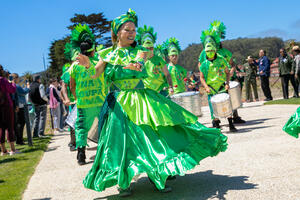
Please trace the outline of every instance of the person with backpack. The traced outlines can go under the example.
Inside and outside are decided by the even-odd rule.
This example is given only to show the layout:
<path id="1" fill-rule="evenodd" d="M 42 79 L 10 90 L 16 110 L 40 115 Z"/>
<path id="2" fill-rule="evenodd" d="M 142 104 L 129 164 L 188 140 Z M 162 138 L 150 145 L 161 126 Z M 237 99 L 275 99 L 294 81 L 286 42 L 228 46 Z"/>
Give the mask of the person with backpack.
<path id="1" fill-rule="evenodd" d="M 13 155 L 17 153 L 19 153 L 15 148 L 14 141 L 15 143 L 14 126 L 14 116 L 13 103 L 10 94 L 12 94 L 16 92 L 16 84 L 13 82 L 9 82 L 5 77 L 5 72 L 3 69 L 2 65 L 0 65 L 0 134 L 1 152 L 1 156 L 9 155 Z M 10 146 L 11 151 L 9 153 L 7 150 L 5 146 L 5 131 L 7 136 L 7 140 Z"/>
<path id="2" fill-rule="evenodd" d="M 33 137 L 43 137 L 45 128 L 47 113 L 47 105 L 48 99 L 45 93 L 45 89 L 43 84 L 41 84 L 41 80 L 40 75 L 36 75 L 32 84 L 31 82 L 29 96 L 30 100 L 34 106 L 35 110 L 35 116 L 33 126 Z"/>

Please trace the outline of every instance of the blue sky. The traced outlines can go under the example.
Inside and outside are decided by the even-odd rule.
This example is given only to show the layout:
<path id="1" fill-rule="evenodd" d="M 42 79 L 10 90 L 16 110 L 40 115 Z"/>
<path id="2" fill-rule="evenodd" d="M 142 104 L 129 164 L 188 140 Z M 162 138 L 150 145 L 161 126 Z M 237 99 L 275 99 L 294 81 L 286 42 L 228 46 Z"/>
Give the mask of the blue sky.
<path id="1" fill-rule="evenodd" d="M 1 1 L 0 24 L 1 29 L 0 34 L 0 64 L 10 71 L 22 74 L 27 71 L 38 72 L 43 70 L 43 54 L 46 60 L 46 65 L 48 65 L 48 55 L 51 42 L 56 39 L 60 39 L 70 33 L 66 27 L 71 24 L 69 20 L 75 13 L 88 15 L 92 13 L 103 12 L 108 19 L 112 19 L 124 13 L 130 8 L 137 12 L 139 19 L 139 25 L 152 25 L 158 34 L 158 43 L 162 42 L 169 37 L 177 37 L 183 49 L 192 43 L 199 43 L 201 31 L 208 28 L 210 22 L 217 19 L 223 21 L 227 27 L 227 39 L 250 37 L 278 36 L 284 39 L 295 39 L 300 40 L 300 14 L 299 16 L 300 0 L 294 0 L 285 1 L 275 0 L 264 0 L 240 1 L 228 0 L 224 1 L 216 0 L 212 1 L 192 0 L 154 0 L 150 1 L 132 0 L 115 0 L 113 1 L 93 0 L 21 0 L 5 1 Z"/>

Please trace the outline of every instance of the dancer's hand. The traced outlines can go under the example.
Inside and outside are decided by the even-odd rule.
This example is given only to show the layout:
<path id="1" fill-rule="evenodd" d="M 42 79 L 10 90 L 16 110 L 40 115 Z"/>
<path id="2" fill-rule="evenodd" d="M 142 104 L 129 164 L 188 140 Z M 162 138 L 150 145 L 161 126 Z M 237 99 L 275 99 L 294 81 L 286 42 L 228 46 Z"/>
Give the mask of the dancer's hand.
<path id="1" fill-rule="evenodd" d="M 138 71 L 142 71 L 141 68 L 142 65 L 138 63 L 132 63 L 128 64 L 125 68 L 124 66 L 123 69 L 128 69 Z"/>
<path id="2" fill-rule="evenodd" d="M 87 68 L 91 67 L 90 66 L 90 64 L 89 57 L 82 54 L 79 54 L 76 59 L 79 63 L 79 65 L 81 65 Z"/>
<path id="3" fill-rule="evenodd" d="M 228 84 L 225 85 L 225 90 L 229 90 L 229 88 L 230 88 Z"/>
<path id="4" fill-rule="evenodd" d="M 207 92 L 209 94 L 211 91 L 209 87 L 205 87 L 206 94 Z"/>

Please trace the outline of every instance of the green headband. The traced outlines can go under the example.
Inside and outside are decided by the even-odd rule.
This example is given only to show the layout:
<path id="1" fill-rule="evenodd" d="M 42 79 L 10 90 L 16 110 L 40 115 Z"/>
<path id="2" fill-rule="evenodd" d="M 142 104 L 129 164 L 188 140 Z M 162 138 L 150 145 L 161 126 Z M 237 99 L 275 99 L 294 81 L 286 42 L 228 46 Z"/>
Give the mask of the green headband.
<path id="1" fill-rule="evenodd" d="M 138 28 L 137 32 L 136 39 L 139 45 L 142 45 L 144 47 L 154 47 L 154 45 L 156 41 L 157 37 L 157 33 L 154 33 L 154 31 L 153 27 L 149 26 L 148 28 L 145 24 L 144 27 L 142 27 Z"/>
<path id="2" fill-rule="evenodd" d="M 111 28 L 114 34 L 117 35 L 118 32 L 121 26 L 125 23 L 129 21 L 132 21 L 135 25 L 136 27 L 137 25 L 138 19 L 136 13 L 136 12 L 131 9 L 129 9 L 126 14 L 124 14 L 114 19 L 111 24 Z"/>

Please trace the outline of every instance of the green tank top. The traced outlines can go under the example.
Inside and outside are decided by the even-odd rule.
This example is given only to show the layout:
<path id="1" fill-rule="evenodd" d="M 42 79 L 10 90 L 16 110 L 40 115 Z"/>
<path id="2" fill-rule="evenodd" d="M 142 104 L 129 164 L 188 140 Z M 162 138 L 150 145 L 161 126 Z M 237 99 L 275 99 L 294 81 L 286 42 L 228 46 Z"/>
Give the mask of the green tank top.
<path id="1" fill-rule="evenodd" d="M 168 70 L 170 74 L 173 84 L 174 94 L 185 92 L 186 90 L 184 79 L 187 75 L 187 70 L 181 66 L 179 65 L 175 65 L 175 66 L 169 63 L 168 66 Z"/>
<path id="2" fill-rule="evenodd" d="M 103 74 L 99 77 L 96 79 L 92 79 L 91 76 L 95 75 L 95 65 L 97 64 L 98 60 L 94 58 L 90 58 L 91 66 L 91 67 L 87 69 L 83 66 L 75 64 L 72 68 L 71 73 L 71 77 L 75 80 L 76 84 L 76 88 L 77 106 L 79 108 L 88 108 L 98 106 L 102 106 L 104 102 L 107 92 Z"/>
<path id="3" fill-rule="evenodd" d="M 219 90 L 222 85 L 226 82 L 226 75 L 225 70 L 227 66 L 228 68 L 228 62 L 221 56 L 217 56 L 216 60 L 210 61 L 206 59 L 202 64 L 201 63 L 200 70 L 203 74 L 207 85 L 208 85 L 213 88 L 210 94 L 216 94 Z"/>

